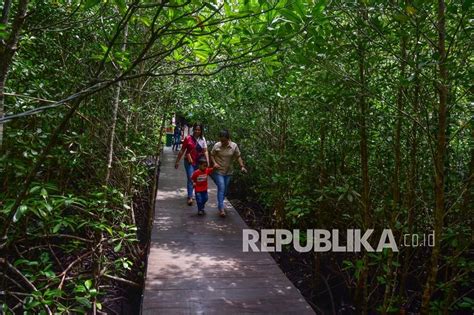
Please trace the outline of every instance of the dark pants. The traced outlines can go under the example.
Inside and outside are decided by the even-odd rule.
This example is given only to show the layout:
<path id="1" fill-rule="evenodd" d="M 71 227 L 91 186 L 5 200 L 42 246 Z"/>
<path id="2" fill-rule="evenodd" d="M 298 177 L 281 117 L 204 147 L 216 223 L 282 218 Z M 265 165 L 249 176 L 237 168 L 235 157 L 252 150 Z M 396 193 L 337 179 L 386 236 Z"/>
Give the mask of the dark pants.
<path id="1" fill-rule="evenodd" d="M 180 145 L 181 143 L 181 139 L 180 135 L 175 135 L 173 139 L 173 143 L 172 150 L 177 149 L 175 150 L 179 150 Z"/>
<path id="2" fill-rule="evenodd" d="M 203 210 L 204 210 L 205 205 L 208 200 L 208 192 L 206 191 L 202 192 L 196 192 L 195 194 L 196 202 L 198 207 L 198 211 Z"/>

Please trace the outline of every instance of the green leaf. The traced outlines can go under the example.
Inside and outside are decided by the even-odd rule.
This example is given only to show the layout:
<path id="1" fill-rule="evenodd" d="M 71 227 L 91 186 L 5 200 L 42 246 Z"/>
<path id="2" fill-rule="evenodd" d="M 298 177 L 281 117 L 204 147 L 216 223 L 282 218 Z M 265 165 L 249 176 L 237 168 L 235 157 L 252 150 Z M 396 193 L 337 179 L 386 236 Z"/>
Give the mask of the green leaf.
<path id="1" fill-rule="evenodd" d="M 114 247 L 114 252 L 119 252 L 120 251 L 122 246 L 122 242 L 118 242 L 120 243 L 118 244 Z"/>
<path id="2" fill-rule="evenodd" d="M 353 202 L 353 197 L 349 192 L 347 195 L 347 199 L 349 202 Z"/>
<path id="3" fill-rule="evenodd" d="M 280 13 L 290 21 L 294 23 L 298 24 L 302 21 L 299 15 L 298 15 L 294 12 L 288 9 L 282 9 Z"/>
<path id="4" fill-rule="evenodd" d="M 90 301 L 88 301 L 90 300 L 84 297 L 76 297 L 78 296 L 75 297 L 76 301 L 85 306 L 89 308 L 92 306 Z"/>
<path id="5" fill-rule="evenodd" d="M 313 14 L 316 16 L 322 13 L 324 10 L 326 2 L 325 0 L 321 0 L 316 4 L 315 4 L 312 10 Z"/>
<path id="6" fill-rule="evenodd" d="M 84 284 L 87 289 L 88 289 L 89 291 L 92 286 L 92 280 L 89 279 L 85 281 Z"/>
<path id="7" fill-rule="evenodd" d="M 398 14 L 394 16 L 395 20 L 396 20 L 401 23 L 406 23 L 409 19 L 410 18 L 403 14 Z"/>
<path id="8" fill-rule="evenodd" d="M 44 294 L 45 297 L 59 297 L 63 296 L 64 293 L 65 292 L 59 289 L 48 289 Z"/>
<path id="9" fill-rule="evenodd" d="M 227 1 L 224 2 L 224 6 L 225 14 L 228 16 L 230 16 L 232 12 L 231 6 L 227 3 L 229 2 Z"/>
<path id="10" fill-rule="evenodd" d="M 473 1 L 474 0 L 466 0 L 464 1 L 462 6 L 463 10 L 467 10 L 472 7 Z"/>
<path id="11" fill-rule="evenodd" d="M 50 212 L 54 209 L 53 208 L 49 203 L 45 202 L 44 205 L 48 212 Z"/>
<path id="12" fill-rule="evenodd" d="M 106 231 L 112 236 L 113 236 L 113 231 L 111 227 L 109 226 L 105 226 Z"/>
<path id="13" fill-rule="evenodd" d="M 417 11 L 413 6 L 407 6 L 405 9 L 407 14 L 410 15 L 414 15 Z"/>
<path id="14" fill-rule="evenodd" d="M 87 291 L 87 289 L 82 285 L 78 285 L 74 288 L 74 292 L 78 293 L 82 293 Z"/>
<path id="15" fill-rule="evenodd" d="M 0 24 L 0 39 L 6 39 L 8 36 L 8 32 L 6 30 L 6 25 L 1 23 Z"/>
<path id="16" fill-rule="evenodd" d="M 304 17 L 305 15 L 305 8 L 301 0 L 294 0 L 294 2 L 293 4 L 300 17 Z"/>
<path id="17" fill-rule="evenodd" d="M 150 27 L 151 25 L 151 20 L 147 17 L 139 17 L 139 19 L 145 26 Z"/>
<path id="18" fill-rule="evenodd" d="M 26 259 L 19 259 L 14 262 L 14 266 L 18 266 L 22 264 L 25 264 L 29 266 L 37 266 L 39 263 L 36 261 L 30 261 Z"/>
<path id="19" fill-rule="evenodd" d="M 60 229 L 62 225 L 62 223 L 59 223 L 55 225 L 52 231 L 53 233 L 57 233 Z"/>
<path id="20" fill-rule="evenodd" d="M 461 301 L 461 302 L 457 304 L 458 306 L 459 307 L 463 309 L 468 309 L 473 310 L 474 308 L 474 300 L 468 297 L 464 297 Z"/>
<path id="21" fill-rule="evenodd" d="M 87 0 L 84 6 L 84 9 L 87 10 L 99 4 L 100 2 L 100 0 Z"/>
<path id="22" fill-rule="evenodd" d="M 120 12 L 123 13 L 126 11 L 126 5 L 125 0 L 114 0 Z"/>
<path id="23" fill-rule="evenodd" d="M 24 214 L 28 209 L 29 208 L 25 205 L 21 205 L 17 210 L 13 218 L 13 222 L 15 223 L 19 221 Z"/>
<path id="24" fill-rule="evenodd" d="M 33 193 L 41 189 L 41 186 L 35 186 L 31 188 L 29 192 L 32 193 Z"/>
<path id="25" fill-rule="evenodd" d="M 218 7 L 217 7 L 211 3 L 207 2 L 204 5 L 215 12 L 219 13 L 219 11 Z"/>
<path id="26" fill-rule="evenodd" d="M 45 188 L 41 188 L 40 194 L 42 197 L 46 199 L 48 195 L 48 193 L 46 189 Z"/>

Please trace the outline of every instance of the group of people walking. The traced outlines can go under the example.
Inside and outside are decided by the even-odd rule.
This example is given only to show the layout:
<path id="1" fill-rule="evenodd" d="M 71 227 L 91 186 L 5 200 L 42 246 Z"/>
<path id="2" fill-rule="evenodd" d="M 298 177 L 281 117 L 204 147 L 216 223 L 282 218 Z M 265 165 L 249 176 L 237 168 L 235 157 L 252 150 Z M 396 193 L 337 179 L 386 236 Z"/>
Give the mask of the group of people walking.
<path id="1" fill-rule="evenodd" d="M 187 205 L 193 206 L 193 191 L 195 191 L 195 197 L 198 209 L 198 215 L 205 214 L 204 208 L 208 198 L 207 187 L 208 176 L 212 177 L 217 187 L 217 201 L 219 214 L 222 218 L 226 216 L 224 204 L 224 199 L 227 194 L 230 181 L 233 171 L 233 162 L 237 161 L 242 172 L 247 172 L 242 159 L 238 145 L 231 141 L 229 130 L 221 130 L 219 134 L 219 142 L 215 143 L 209 155 L 206 140 L 203 134 L 204 129 L 202 124 L 194 124 L 192 133 L 184 138 L 181 148 L 177 156 L 174 168 L 178 169 L 180 161 L 184 155 L 184 163 L 187 179 Z"/>

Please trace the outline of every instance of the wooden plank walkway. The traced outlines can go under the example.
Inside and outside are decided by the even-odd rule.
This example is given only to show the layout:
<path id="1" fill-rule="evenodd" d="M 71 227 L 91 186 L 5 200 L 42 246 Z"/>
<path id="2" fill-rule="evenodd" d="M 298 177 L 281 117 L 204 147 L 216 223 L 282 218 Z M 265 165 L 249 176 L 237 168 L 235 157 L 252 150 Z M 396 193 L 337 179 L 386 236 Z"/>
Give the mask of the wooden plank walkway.
<path id="1" fill-rule="evenodd" d="M 222 219 L 217 215 L 216 202 L 216 189 L 213 181 L 209 179 L 209 200 L 206 206 L 207 213 L 204 217 L 197 216 L 196 206 L 190 207 L 186 205 L 186 183 L 183 165 L 177 170 L 173 169 L 176 153 L 165 147 L 162 159 L 151 244 L 146 275 L 146 279 L 141 314 L 315 314 L 300 293 L 288 279 L 268 253 L 242 252 L 242 229 L 249 228 L 226 199 L 227 217 Z"/>

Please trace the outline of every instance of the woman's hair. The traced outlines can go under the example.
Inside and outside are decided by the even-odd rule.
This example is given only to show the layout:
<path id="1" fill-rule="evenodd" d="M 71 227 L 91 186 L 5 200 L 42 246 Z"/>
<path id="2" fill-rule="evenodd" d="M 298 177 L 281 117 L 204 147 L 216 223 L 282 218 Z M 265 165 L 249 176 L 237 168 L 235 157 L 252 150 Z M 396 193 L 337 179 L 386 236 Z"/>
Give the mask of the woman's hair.
<path id="1" fill-rule="evenodd" d="M 219 133 L 219 137 L 222 138 L 230 139 L 230 134 L 228 130 L 226 129 L 222 129 Z"/>
<path id="2" fill-rule="evenodd" d="M 200 138 L 203 139 L 204 137 L 204 127 L 202 123 L 195 123 L 193 126 L 193 135 L 194 133 L 195 128 L 199 127 L 201 129 L 201 133 Z"/>

